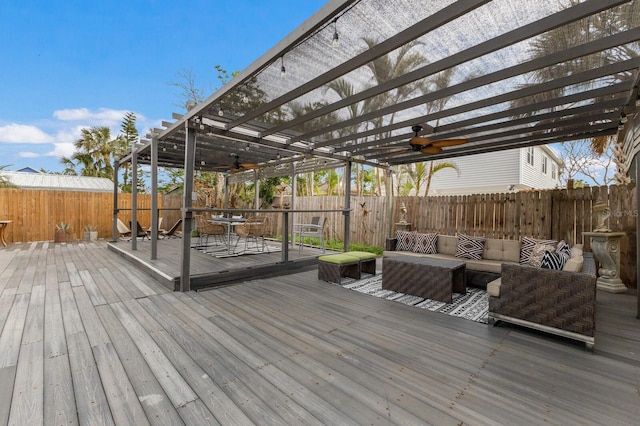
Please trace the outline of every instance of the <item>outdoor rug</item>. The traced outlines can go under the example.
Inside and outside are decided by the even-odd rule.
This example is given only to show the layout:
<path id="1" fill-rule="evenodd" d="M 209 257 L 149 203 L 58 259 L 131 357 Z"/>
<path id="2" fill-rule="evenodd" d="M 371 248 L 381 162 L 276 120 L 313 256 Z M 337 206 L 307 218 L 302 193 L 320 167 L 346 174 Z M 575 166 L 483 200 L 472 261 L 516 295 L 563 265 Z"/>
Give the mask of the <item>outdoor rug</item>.
<path id="1" fill-rule="evenodd" d="M 219 258 L 235 257 L 239 256 L 248 255 L 281 252 L 282 250 L 280 243 L 274 243 L 266 242 L 266 246 L 264 250 L 257 250 L 255 244 L 249 245 L 246 250 L 243 241 L 235 247 L 236 252 L 232 252 L 230 253 L 226 245 L 222 244 L 203 246 L 194 246 L 194 248 L 203 253 Z"/>
<path id="2" fill-rule="evenodd" d="M 440 313 L 459 317 L 486 324 L 488 316 L 488 295 L 485 290 L 472 287 L 467 288 L 467 293 L 463 294 L 453 293 L 453 302 L 449 304 L 420 297 L 399 293 L 389 290 L 382 289 L 381 285 L 382 281 L 382 275 L 371 276 L 357 281 L 350 281 L 344 280 L 342 286 L 349 289 L 363 293 L 375 296 Z"/>

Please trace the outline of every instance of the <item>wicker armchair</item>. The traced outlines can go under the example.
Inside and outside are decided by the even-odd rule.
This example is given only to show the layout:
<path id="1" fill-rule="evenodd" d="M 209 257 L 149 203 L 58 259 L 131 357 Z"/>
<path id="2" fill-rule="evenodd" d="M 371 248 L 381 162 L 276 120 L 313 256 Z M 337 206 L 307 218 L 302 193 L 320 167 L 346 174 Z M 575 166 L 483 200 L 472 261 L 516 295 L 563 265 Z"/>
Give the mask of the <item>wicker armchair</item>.
<path id="1" fill-rule="evenodd" d="M 264 216 L 255 216 L 255 217 L 247 219 L 248 220 L 240 225 L 235 226 L 234 230 L 238 238 L 236 241 L 234 248 L 235 253 L 240 240 L 244 238 L 244 248 L 241 253 L 245 253 L 250 248 L 248 243 L 252 240 L 255 244 L 255 250 L 259 252 L 269 252 L 269 248 L 265 241 L 264 237 L 268 229 L 269 221 L 268 217 Z"/>
<path id="2" fill-rule="evenodd" d="M 504 321 L 585 342 L 587 349 L 593 350 L 595 343 L 596 272 L 595 262 L 591 253 L 585 253 L 582 272 L 571 272 L 538 268 L 512 263 L 503 263 L 499 289 L 499 297 L 489 296 L 489 323 L 494 324 L 498 321 Z"/>
<path id="3" fill-rule="evenodd" d="M 196 226 L 199 234 L 199 238 L 197 246 L 208 246 L 209 242 L 209 236 L 214 236 L 214 243 L 225 243 L 224 238 L 227 234 L 226 226 L 222 224 L 214 223 L 208 221 L 204 215 L 196 215 Z"/>

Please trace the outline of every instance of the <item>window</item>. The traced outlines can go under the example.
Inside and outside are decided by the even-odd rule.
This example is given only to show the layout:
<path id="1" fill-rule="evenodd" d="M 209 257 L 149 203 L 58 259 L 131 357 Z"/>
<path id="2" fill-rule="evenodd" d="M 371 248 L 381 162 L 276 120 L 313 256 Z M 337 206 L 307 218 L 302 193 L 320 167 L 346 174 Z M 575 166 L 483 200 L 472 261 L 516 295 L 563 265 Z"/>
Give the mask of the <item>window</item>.
<path id="1" fill-rule="evenodd" d="M 554 181 L 557 177 L 557 167 L 555 163 L 553 163 L 551 167 L 551 177 Z"/>
<path id="2" fill-rule="evenodd" d="M 546 175 L 547 173 L 548 157 L 544 156 L 542 156 L 542 173 Z"/>
<path id="3" fill-rule="evenodd" d="M 534 147 L 528 147 L 527 150 L 527 163 L 532 166 L 534 165 Z"/>

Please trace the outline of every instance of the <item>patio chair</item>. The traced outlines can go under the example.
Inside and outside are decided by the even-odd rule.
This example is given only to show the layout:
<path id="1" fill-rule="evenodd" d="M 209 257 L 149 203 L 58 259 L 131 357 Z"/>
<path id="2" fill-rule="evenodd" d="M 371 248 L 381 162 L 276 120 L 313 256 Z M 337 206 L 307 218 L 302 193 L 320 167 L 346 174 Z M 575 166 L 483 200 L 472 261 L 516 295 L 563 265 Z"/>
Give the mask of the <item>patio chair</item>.
<path id="1" fill-rule="evenodd" d="M 304 245 L 305 238 L 316 238 L 319 240 L 319 244 L 323 251 L 323 253 L 325 252 L 324 237 L 324 232 L 325 218 L 322 216 L 314 216 L 308 224 L 299 224 L 299 252 L 301 252 Z"/>
<path id="2" fill-rule="evenodd" d="M 159 217 L 158 222 L 158 233 L 159 239 L 162 235 L 163 230 L 164 231 L 162 228 L 163 217 Z M 150 225 L 148 229 L 147 227 L 147 234 L 150 238 L 151 235 L 151 232 L 152 230 Z"/>
<path id="3" fill-rule="evenodd" d="M 182 223 L 182 217 L 175 222 L 175 223 L 170 229 L 165 231 L 165 230 L 160 229 L 160 235 L 164 238 L 179 238 L 181 233 L 179 229 Z"/>
<path id="4" fill-rule="evenodd" d="M 119 239 L 128 240 L 126 241 L 130 240 L 131 236 L 131 231 L 118 217 L 117 219 L 117 223 L 118 235 Z"/>
<path id="5" fill-rule="evenodd" d="M 150 239 L 149 236 L 146 231 L 140 224 L 137 220 L 136 223 L 136 237 L 138 238 L 142 238 L 143 240 L 146 238 Z M 130 228 L 133 229 L 133 226 L 132 221 L 129 221 L 130 225 Z"/>
<path id="6" fill-rule="evenodd" d="M 269 248 L 265 241 L 264 236 L 268 229 L 269 221 L 267 216 L 256 216 L 255 217 L 247 219 L 247 221 L 239 225 L 235 226 L 234 230 L 238 238 L 235 243 L 233 252 L 236 253 L 236 249 L 240 240 L 244 238 L 244 249 L 241 253 L 246 253 L 249 248 L 249 241 L 251 240 L 255 242 L 255 248 L 257 252 L 269 252 Z M 259 239 L 261 239 L 261 244 L 259 243 Z"/>
<path id="7" fill-rule="evenodd" d="M 195 245 L 198 247 L 204 247 L 208 246 L 209 242 L 209 236 L 213 236 L 215 241 L 221 242 L 225 245 L 224 238 L 227 234 L 227 230 L 225 225 L 217 223 L 212 223 L 206 219 L 205 215 L 196 215 L 196 227 L 198 231 L 199 235 L 198 243 Z M 201 244 L 203 240 L 207 240 L 205 244 Z"/>

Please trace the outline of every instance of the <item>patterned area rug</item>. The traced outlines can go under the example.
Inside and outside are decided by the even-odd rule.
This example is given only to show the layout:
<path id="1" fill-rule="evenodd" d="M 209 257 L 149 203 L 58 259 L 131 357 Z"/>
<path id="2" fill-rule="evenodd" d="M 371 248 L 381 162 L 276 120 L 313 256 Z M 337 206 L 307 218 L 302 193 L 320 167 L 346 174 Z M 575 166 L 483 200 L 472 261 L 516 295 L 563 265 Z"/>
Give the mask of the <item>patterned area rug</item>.
<path id="1" fill-rule="evenodd" d="M 472 287 L 467 288 L 467 294 L 462 294 L 454 293 L 452 303 L 450 304 L 433 300 L 382 289 L 381 285 L 382 281 L 382 275 L 376 275 L 356 281 L 350 281 L 344 280 L 342 286 L 349 289 L 363 293 L 414 306 L 436 312 L 459 317 L 486 324 L 488 316 L 488 295 L 485 290 Z"/>
<path id="2" fill-rule="evenodd" d="M 212 244 L 200 246 L 194 246 L 192 247 L 203 253 L 219 258 L 235 257 L 245 255 L 259 254 L 281 252 L 281 243 L 276 243 L 266 242 L 265 244 L 264 251 L 261 245 L 257 246 L 253 243 L 249 244 L 246 248 L 243 241 L 236 245 L 232 244 L 230 252 L 226 244 Z"/>

